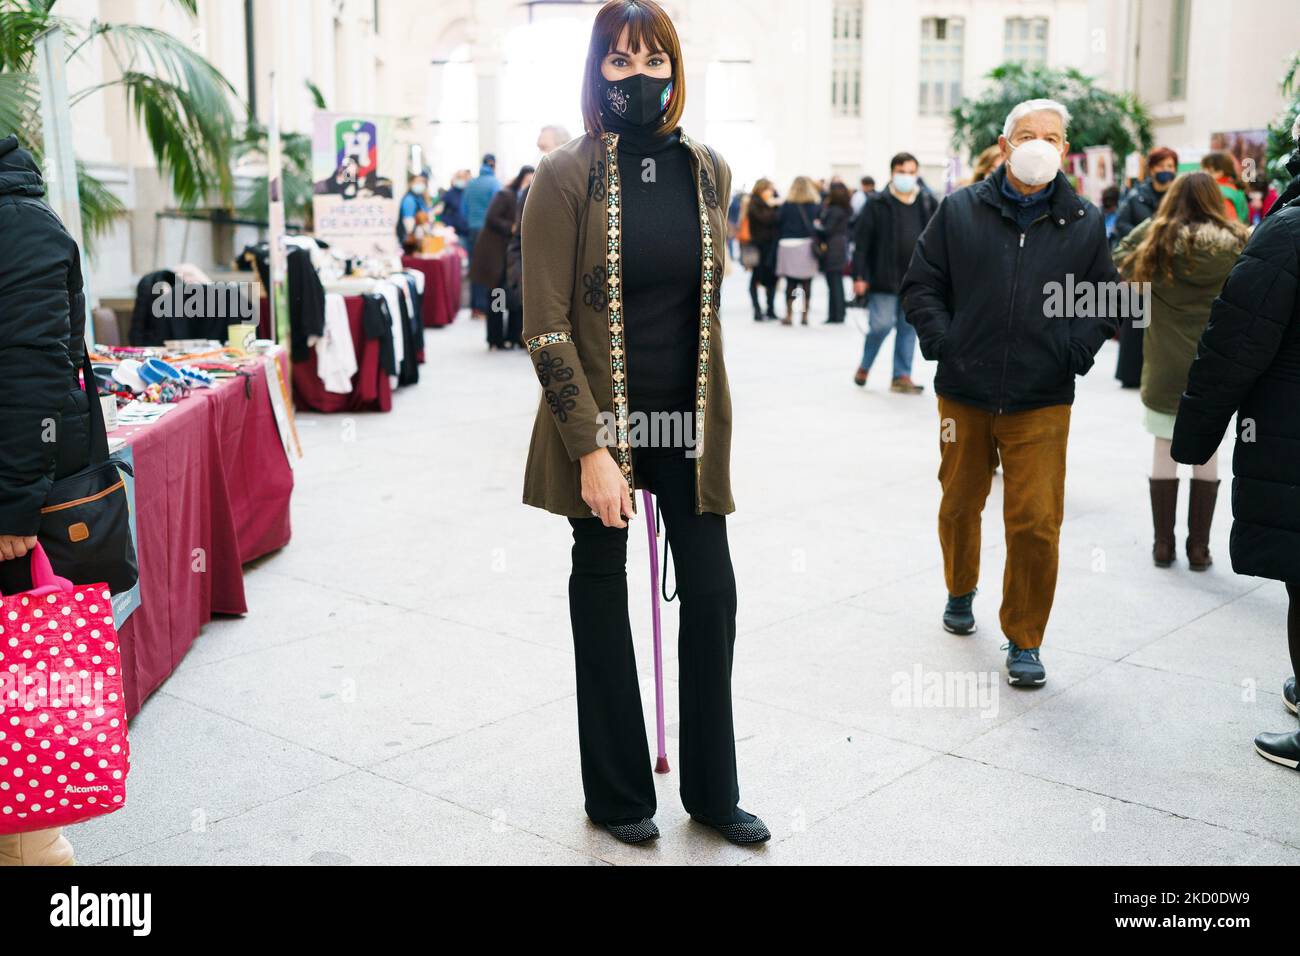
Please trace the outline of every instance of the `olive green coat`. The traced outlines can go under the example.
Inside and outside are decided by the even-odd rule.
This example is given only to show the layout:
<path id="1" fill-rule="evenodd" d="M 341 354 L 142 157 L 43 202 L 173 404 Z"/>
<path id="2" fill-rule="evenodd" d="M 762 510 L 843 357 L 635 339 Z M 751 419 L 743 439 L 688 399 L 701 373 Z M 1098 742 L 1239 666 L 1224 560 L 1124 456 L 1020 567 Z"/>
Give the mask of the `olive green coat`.
<path id="1" fill-rule="evenodd" d="M 1153 280 L 1151 284 L 1150 324 L 1144 332 L 1141 398 L 1144 405 L 1154 411 L 1172 415 L 1177 414 L 1200 338 L 1208 323 L 1211 307 L 1245 244 L 1245 238 L 1216 225 L 1205 224 L 1193 231 L 1186 231 L 1175 241 L 1172 277 Z M 1114 258 L 1121 268 L 1149 231 L 1152 220 L 1147 220 L 1131 231 L 1115 249 Z"/>
<path id="2" fill-rule="evenodd" d="M 523 502 L 574 519 L 592 516 L 582 498 L 580 457 L 605 446 L 618 463 L 631 492 L 635 490 L 629 437 L 628 384 L 619 283 L 621 274 L 621 218 L 616 134 L 606 132 L 600 139 L 583 135 L 543 157 L 526 198 L 521 227 L 524 339 L 542 389 L 526 465 Z M 734 511 L 730 482 L 731 407 L 717 309 L 725 256 L 725 208 L 731 185 L 731 171 L 720 156 L 682 133 L 682 146 L 690 151 L 697 187 L 702 245 L 696 406 L 696 511 L 726 514 Z"/>

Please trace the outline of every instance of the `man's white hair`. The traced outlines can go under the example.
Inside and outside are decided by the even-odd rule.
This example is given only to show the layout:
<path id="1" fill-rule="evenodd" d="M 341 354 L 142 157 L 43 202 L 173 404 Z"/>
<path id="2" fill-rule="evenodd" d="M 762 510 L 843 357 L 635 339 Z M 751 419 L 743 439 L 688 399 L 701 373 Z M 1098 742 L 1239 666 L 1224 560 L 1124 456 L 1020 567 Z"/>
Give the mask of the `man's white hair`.
<path id="1" fill-rule="evenodd" d="M 1016 105 L 1009 113 L 1004 123 L 1003 136 L 1010 139 L 1016 125 L 1022 118 L 1029 114 L 1042 111 L 1049 111 L 1057 113 L 1061 119 L 1064 130 L 1068 130 L 1070 119 L 1070 113 L 1064 105 L 1054 100 L 1042 98 L 1024 101 Z"/>

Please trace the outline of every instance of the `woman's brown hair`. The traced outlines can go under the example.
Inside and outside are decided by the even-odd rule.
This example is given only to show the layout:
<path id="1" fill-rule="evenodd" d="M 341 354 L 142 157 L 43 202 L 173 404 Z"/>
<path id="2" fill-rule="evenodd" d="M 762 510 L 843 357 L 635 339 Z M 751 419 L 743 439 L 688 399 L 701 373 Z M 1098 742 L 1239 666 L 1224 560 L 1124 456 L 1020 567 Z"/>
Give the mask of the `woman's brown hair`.
<path id="1" fill-rule="evenodd" d="M 1197 171 L 1178 176 L 1171 184 L 1141 241 L 1123 263 L 1123 272 L 1131 281 L 1144 282 L 1171 278 L 1176 245 L 1182 239 L 1189 238 L 1188 234 L 1205 227 L 1224 229 L 1233 234 L 1243 246 L 1248 233 L 1241 224 L 1226 217 L 1222 194 L 1216 181 L 1207 173 Z"/>
<path id="2" fill-rule="evenodd" d="M 637 53 L 644 47 L 666 53 L 672 65 L 672 96 L 661 127 L 667 133 L 679 125 L 685 102 L 685 79 L 680 43 L 676 30 L 666 12 L 653 0 L 608 0 L 596 14 L 586 59 L 581 97 L 584 126 L 589 136 L 598 137 L 604 132 L 601 107 L 602 64 L 605 56 L 615 48 L 625 27 L 628 33 L 629 53 Z"/>
<path id="3" fill-rule="evenodd" d="M 1239 187 L 1240 183 L 1237 166 L 1231 154 L 1224 151 L 1212 151 L 1203 156 L 1200 164 L 1202 169 L 1227 178 L 1235 185 Z"/>

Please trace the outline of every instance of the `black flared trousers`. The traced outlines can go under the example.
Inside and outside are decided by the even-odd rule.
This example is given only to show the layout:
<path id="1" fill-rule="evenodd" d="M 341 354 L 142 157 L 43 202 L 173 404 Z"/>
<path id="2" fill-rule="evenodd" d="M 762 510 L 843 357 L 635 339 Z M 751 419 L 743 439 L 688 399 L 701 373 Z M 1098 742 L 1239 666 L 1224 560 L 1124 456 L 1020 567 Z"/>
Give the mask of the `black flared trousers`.
<path id="1" fill-rule="evenodd" d="M 695 462 L 676 448 L 633 456 L 639 487 L 649 487 L 658 498 L 674 566 L 680 603 L 678 649 L 680 794 L 686 811 L 709 822 L 730 823 L 739 801 L 731 697 L 731 680 L 737 600 L 724 516 L 695 513 Z M 655 520 L 653 515 L 640 513 L 628 529 L 606 528 L 598 518 L 570 519 L 574 540 L 569 595 L 575 651 L 581 765 L 587 815 L 596 823 L 622 823 L 654 815 L 656 797 L 629 616 L 626 562 L 629 529 L 644 536 L 643 522 Z M 645 647 L 651 647 L 647 621 Z"/>

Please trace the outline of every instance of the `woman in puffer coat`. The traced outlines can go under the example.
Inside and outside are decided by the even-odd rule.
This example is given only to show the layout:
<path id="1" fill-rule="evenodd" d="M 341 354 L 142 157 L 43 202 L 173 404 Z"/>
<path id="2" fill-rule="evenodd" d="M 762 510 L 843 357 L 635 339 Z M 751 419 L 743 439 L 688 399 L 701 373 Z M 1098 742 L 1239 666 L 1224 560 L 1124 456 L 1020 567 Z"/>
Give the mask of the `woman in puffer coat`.
<path id="1" fill-rule="evenodd" d="M 1179 483 L 1176 464 L 1170 453 L 1175 417 L 1201 335 L 1209 320 L 1211 306 L 1248 239 L 1247 229 L 1225 217 L 1217 183 L 1207 174 L 1196 172 L 1175 179 L 1155 216 L 1133 229 L 1115 250 L 1114 257 L 1123 275 L 1131 281 L 1152 284 L 1141 377 L 1141 394 L 1146 429 L 1154 438 L 1154 455 L 1149 484 L 1155 538 L 1152 556 L 1157 567 L 1171 567 L 1176 556 L 1175 528 Z M 1204 571 L 1211 566 L 1209 536 L 1219 484 L 1216 452 L 1205 464 L 1194 467 L 1190 485 L 1186 553 L 1191 570 Z"/>
<path id="2" fill-rule="evenodd" d="M 1292 714 L 1297 711 L 1294 673 L 1300 672 L 1300 414 L 1300 213 L 1300 152 L 1295 151 L 1286 166 L 1295 178 L 1251 237 L 1214 305 L 1182 398 L 1175 428 L 1172 453 L 1176 461 L 1198 465 L 1211 459 L 1234 412 L 1237 420 L 1232 502 L 1234 518 L 1230 547 L 1233 569 L 1239 573 L 1284 581 L 1289 595 L 1288 638 L 1293 674 L 1283 685 L 1283 701 Z M 1300 768 L 1300 733 L 1293 731 L 1257 735 L 1255 743 L 1259 755 L 1291 769 Z M 1299 120 L 1291 134 L 1300 140 Z"/>

